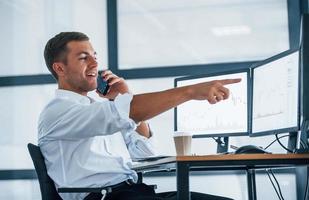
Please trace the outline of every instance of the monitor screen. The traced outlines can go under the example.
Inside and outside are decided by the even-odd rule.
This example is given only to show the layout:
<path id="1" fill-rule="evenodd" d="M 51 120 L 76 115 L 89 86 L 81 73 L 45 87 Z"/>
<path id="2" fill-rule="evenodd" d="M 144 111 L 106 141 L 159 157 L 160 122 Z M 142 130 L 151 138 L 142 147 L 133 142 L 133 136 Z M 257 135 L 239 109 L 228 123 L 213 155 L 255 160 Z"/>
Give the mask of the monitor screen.
<path id="1" fill-rule="evenodd" d="M 299 124 L 299 87 L 300 83 L 299 78 L 299 53 L 298 49 L 293 51 L 288 51 L 268 59 L 254 66 L 252 70 L 252 113 L 252 130 L 251 136 L 265 135 L 270 134 L 283 133 L 298 130 Z"/>
<path id="2" fill-rule="evenodd" d="M 232 84 L 224 86 L 230 90 L 230 95 L 228 99 L 219 102 L 215 104 L 211 104 L 207 101 L 192 100 L 182 104 L 175 108 L 175 123 L 174 127 L 175 131 L 183 131 L 192 133 L 194 137 L 203 137 L 226 136 L 231 136 L 248 135 L 249 126 L 248 121 L 249 112 L 248 105 L 249 99 L 248 91 L 249 69 L 241 70 L 217 73 L 215 74 L 184 77 L 175 79 L 175 87 L 179 87 L 204 82 L 223 79 L 241 78 L 242 79 L 240 83 Z"/>

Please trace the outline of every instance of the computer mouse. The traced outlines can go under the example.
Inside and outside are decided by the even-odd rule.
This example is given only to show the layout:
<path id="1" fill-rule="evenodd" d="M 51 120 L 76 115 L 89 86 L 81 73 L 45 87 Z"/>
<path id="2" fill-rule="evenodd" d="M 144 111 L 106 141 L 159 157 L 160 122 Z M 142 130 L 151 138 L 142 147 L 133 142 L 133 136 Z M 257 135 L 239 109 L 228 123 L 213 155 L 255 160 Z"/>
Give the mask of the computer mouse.
<path id="1" fill-rule="evenodd" d="M 235 154 L 262 154 L 267 153 L 267 154 L 271 153 L 265 150 L 260 147 L 253 145 L 244 145 L 246 146 L 242 146 L 238 148 L 235 152 Z"/>

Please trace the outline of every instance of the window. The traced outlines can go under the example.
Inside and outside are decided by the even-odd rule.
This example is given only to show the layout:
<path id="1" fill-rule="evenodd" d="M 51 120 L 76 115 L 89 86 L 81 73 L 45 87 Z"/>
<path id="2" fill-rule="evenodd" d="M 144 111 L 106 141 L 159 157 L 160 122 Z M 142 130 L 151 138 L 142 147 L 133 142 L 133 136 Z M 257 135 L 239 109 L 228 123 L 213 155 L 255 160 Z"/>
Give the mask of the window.
<path id="1" fill-rule="evenodd" d="M 80 0 L 55 1 L 51 0 L 41 1 L 34 1 L 36 0 L 26 1 L 13 0 L 11 1 L 0 1 L 0 14 L 1 12 L 0 22 L 2 27 L 0 41 L 1 44 L 0 53 L 2 59 L 0 65 L 0 76 L 7 76 L 49 73 L 45 66 L 45 62 L 43 56 L 43 50 L 48 39 L 60 32 L 65 31 L 80 31 L 85 33 L 89 36 L 94 47 L 98 53 L 98 57 L 100 65 L 100 69 L 106 68 L 107 64 L 107 51 L 106 28 L 106 2 L 99 0 L 86 1 Z"/>
<path id="2" fill-rule="evenodd" d="M 126 0 L 117 1 L 118 11 L 118 56 L 119 70 L 140 69 L 155 67 L 163 68 L 169 66 L 183 66 L 200 64 L 225 63 L 260 60 L 286 50 L 289 49 L 289 31 L 287 1 L 281 0 L 224 0 L 220 1 L 214 0 L 172 0 L 168 1 L 160 0 L 136 0 L 134 1 Z"/>

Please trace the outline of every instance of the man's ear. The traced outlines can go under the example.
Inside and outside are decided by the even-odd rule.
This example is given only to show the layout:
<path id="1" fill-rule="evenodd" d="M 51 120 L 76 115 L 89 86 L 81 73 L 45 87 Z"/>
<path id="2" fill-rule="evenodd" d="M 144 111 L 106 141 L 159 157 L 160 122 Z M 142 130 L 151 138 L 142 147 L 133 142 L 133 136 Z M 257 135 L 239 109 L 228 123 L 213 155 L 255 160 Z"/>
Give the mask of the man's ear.
<path id="1" fill-rule="evenodd" d="M 58 77 L 64 76 L 64 70 L 65 72 L 64 68 L 64 64 L 60 62 L 56 62 L 52 64 L 54 65 L 52 66 L 54 71 L 57 73 Z"/>

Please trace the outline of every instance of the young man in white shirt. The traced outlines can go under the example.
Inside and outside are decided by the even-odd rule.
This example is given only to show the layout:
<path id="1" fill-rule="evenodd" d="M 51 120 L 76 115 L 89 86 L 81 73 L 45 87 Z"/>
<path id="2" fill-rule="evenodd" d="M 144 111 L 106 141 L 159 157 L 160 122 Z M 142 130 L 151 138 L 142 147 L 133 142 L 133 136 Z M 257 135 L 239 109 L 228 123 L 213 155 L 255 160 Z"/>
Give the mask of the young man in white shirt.
<path id="1" fill-rule="evenodd" d="M 96 187 L 111 186 L 116 189 L 106 195 L 106 200 L 169 199 L 176 199 L 176 192 L 162 193 L 156 194 L 152 188 L 144 184 L 137 184 L 137 173 L 130 169 L 131 163 L 131 157 L 145 157 L 154 155 L 154 150 L 149 140 L 151 136 L 148 126 L 144 121 L 180 104 L 189 100 L 208 100 L 211 105 L 228 98 L 230 92 L 223 85 L 237 83 L 241 79 L 230 79 L 208 82 L 152 93 L 136 95 L 130 94 L 129 89 L 125 81 L 108 70 L 104 71 L 101 76 L 108 83 L 110 87 L 106 95 L 97 94 L 110 101 L 97 102 L 87 96 L 88 92 L 95 90 L 97 86 L 98 65 L 95 52 L 88 38 L 85 34 L 77 32 L 62 32 L 48 41 L 45 48 L 44 55 L 47 67 L 57 80 L 58 84 L 58 90 L 56 90 L 56 97 L 45 107 L 40 116 L 38 125 L 39 137 L 39 144 L 46 163 L 48 173 L 57 187 Z M 102 194 L 60 194 L 63 199 L 100 199 Z M 208 200 L 223 199 L 227 198 L 191 192 L 191 199 Z"/>

